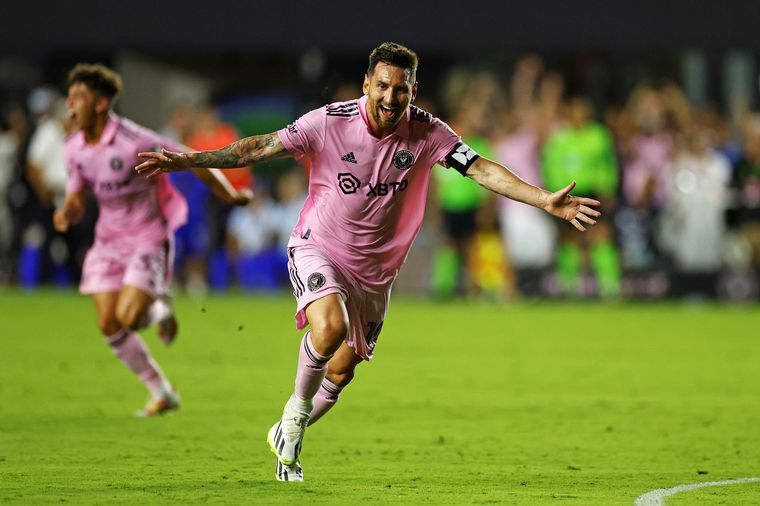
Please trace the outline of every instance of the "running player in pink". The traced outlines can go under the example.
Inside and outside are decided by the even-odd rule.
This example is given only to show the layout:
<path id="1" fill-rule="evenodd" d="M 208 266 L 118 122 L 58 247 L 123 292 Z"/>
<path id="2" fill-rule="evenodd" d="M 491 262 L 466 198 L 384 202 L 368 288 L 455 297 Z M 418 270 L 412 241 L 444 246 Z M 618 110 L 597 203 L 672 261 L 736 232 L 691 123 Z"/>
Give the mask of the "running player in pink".
<path id="1" fill-rule="evenodd" d="M 187 205 L 184 199 L 170 184 L 166 176 L 150 180 L 138 177 L 132 168 L 137 164 L 137 152 L 162 148 L 182 150 L 182 146 L 161 137 L 157 134 L 111 112 L 112 106 L 121 89 L 121 76 L 102 65 L 78 64 L 69 73 L 67 106 L 77 131 L 65 142 L 64 157 L 69 170 L 65 202 L 54 214 L 54 225 L 59 232 L 82 219 L 87 191 L 91 192 L 98 202 L 99 212 L 94 245 L 88 252 L 83 267 L 80 292 L 93 295 L 100 329 L 115 355 L 138 376 L 150 392 L 150 400 L 138 414 L 145 416 L 157 415 L 179 406 L 179 396 L 150 354 L 137 330 L 151 323 L 157 323 L 160 338 L 169 345 L 177 333 L 177 324 L 168 297 L 173 257 L 171 241 L 173 231 L 185 222 Z M 234 191 L 219 170 L 199 170 L 195 173 L 228 203 L 245 205 L 251 196 Z"/>
<path id="2" fill-rule="evenodd" d="M 281 419 L 269 430 L 268 441 L 277 458 L 277 480 L 300 481 L 304 480 L 299 458 L 304 431 L 336 404 L 342 389 L 352 380 L 356 366 L 371 357 L 387 311 L 391 286 L 420 228 L 432 165 L 438 163 L 461 173 L 496 193 L 539 208 L 568 221 L 579 230 L 585 230 L 583 223 L 593 225 L 600 213 L 589 206 L 600 205 L 596 200 L 568 195 L 575 183 L 553 194 L 526 183 L 502 165 L 478 156 L 444 123 L 411 104 L 416 95 L 417 54 L 396 43 L 383 43 L 372 51 L 363 85 L 364 96 L 357 100 L 332 104 L 308 113 L 278 132 L 245 138 L 217 151 L 181 153 L 140 153 L 146 160 L 135 169 L 152 177 L 167 172 L 199 167 L 237 167 L 285 156 L 308 156 L 311 160 L 309 195 L 289 243 L 290 275 L 298 303 L 296 317 L 298 328 L 309 326 L 300 347 L 294 392 L 287 402 Z"/>

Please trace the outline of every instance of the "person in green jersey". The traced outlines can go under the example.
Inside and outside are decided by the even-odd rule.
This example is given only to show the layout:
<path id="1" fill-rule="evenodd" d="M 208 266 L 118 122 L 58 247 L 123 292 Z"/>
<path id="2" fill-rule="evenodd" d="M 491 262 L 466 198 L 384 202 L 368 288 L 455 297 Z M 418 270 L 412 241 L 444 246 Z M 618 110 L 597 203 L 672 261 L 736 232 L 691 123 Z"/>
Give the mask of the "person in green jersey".
<path id="1" fill-rule="evenodd" d="M 444 298 L 460 293 L 469 294 L 473 292 L 473 283 L 468 272 L 469 254 L 476 230 L 476 215 L 478 210 L 485 201 L 487 191 L 468 178 L 452 177 L 452 172 L 441 167 L 435 167 L 433 173 L 436 200 L 441 210 L 443 242 L 434 254 L 431 269 L 431 287 L 435 297 Z M 483 157 L 493 159 L 491 147 L 486 139 L 477 135 L 462 136 L 462 140 Z"/>
<path id="2" fill-rule="evenodd" d="M 555 190 L 564 186 L 566 180 L 576 180 L 575 190 L 578 194 L 591 195 L 602 202 L 609 209 L 614 201 L 619 183 L 619 174 L 611 135 L 604 126 L 592 120 L 592 107 L 588 99 L 581 97 L 571 97 L 565 105 L 566 124 L 549 136 L 542 149 L 542 177 L 547 188 Z M 603 220 L 590 234 L 587 241 L 580 241 L 563 229 L 560 233 L 556 262 L 560 287 L 565 295 L 579 295 L 581 288 L 581 276 L 584 265 L 584 255 L 588 259 L 597 281 L 599 294 L 604 297 L 616 297 L 620 294 L 621 273 L 617 250 L 614 244 L 612 228 L 608 220 Z"/>

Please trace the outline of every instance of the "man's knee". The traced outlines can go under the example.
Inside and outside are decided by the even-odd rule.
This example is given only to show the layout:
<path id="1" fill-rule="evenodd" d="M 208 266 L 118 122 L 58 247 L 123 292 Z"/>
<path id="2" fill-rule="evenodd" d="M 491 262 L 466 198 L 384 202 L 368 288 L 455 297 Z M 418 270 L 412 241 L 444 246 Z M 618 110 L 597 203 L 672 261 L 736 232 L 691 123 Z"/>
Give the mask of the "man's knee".
<path id="1" fill-rule="evenodd" d="M 336 352 L 347 336 L 349 323 L 347 311 L 340 295 L 336 293 L 326 296 L 314 301 L 306 307 L 305 313 L 310 326 L 311 341 L 316 351 L 321 355 L 328 356 Z"/>
<path id="2" fill-rule="evenodd" d="M 316 334 L 325 339 L 341 342 L 346 338 L 348 330 L 348 321 L 341 315 L 329 315 L 328 317 L 322 318 L 315 322 L 310 322 L 312 335 Z"/>
<path id="3" fill-rule="evenodd" d="M 313 322 L 310 322 L 311 334 L 312 342 L 319 353 L 325 355 L 330 355 L 336 351 L 340 345 L 346 338 L 348 330 L 348 321 L 340 315 L 326 315 L 326 317 L 317 319 Z"/>

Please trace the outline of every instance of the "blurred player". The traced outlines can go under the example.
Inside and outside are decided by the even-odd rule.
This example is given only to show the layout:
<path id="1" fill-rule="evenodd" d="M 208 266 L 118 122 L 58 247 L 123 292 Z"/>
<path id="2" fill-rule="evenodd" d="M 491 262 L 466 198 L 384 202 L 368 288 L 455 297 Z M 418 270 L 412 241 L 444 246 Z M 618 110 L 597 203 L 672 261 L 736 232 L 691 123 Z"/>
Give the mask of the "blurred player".
<path id="1" fill-rule="evenodd" d="M 121 76 L 102 65 L 78 64 L 69 73 L 67 106 L 76 133 L 67 139 L 64 149 L 64 158 L 69 170 L 64 203 L 53 213 L 56 230 L 63 232 L 82 218 L 87 191 L 91 191 L 100 207 L 94 242 L 84 261 L 80 292 L 93 295 L 100 330 L 116 356 L 137 375 L 150 391 L 150 399 L 138 415 L 151 416 L 179 407 L 179 396 L 150 354 L 137 330 L 157 322 L 159 337 L 167 345 L 176 337 L 177 325 L 168 297 L 173 252 L 170 239 L 174 230 L 184 222 L 188 207 L 183 197 L 171 187 L 166 177 L 150 180 L 137 177 L 134 171 L 138 152 L 160 148 L 183 149 L 180 145 L 113 113 L 112 106 L 122 87 Z M 251 194 L 237 193 L 216 169 L 194 171 L 221 198 L 230 203 L 247 204 Z"/>
<path id="2" fill-rule="evenodd" d="M 455 170 L 494 192 L 532 205 L 571 222 L 578 230 L 585 230 L 583 223 L 594 224 L 599 212 L 587 206 L 600 204 L 595 200 L 569 196 L 573 183 L 553 194 L 523 182 L 505 167 L 477 155 L 444 123 L 411 104 L 417 94 L 417 56 L 413 51 L 394 43 L 384 43 L 372 51 L 363 84 L 363 98 L 329 105 L 310 112 L 280 131 L 266 135 L 248 137 L 217 151 L 182 153 L 141 153 L 147 160 L 136 169 L 151 176 L 196 167 L 238 167 L 286 156 L 308 156 L 311 160 L 309 194 L 289 243 L 290 274 L 297 300 L 296 322 L 299 328 L 310 326 L 301 343 L 294 392 L 287 402 L 281 419 L 269 430 L 268 441 L 277 458 L 277 479 L 285 481 L 303 481 L 299 457 L 304 431 L 336 404 L 342 389 L 352 380 L 357 363 L 371 359 L 388 308 L 391 286 L 421 225 L 431 168 L 436 162 Z"/>
<path id="3" fill-rule="evenodd" d="M 544 143 L 541 166 L 544 185 L 551 190 L 561 188 L 570 177 L 576 181 L 579 191 L 603 200 L 607 209 L 612 210 L 618 185 L 619 176 L 612 137 L 606 128 L 593 120 L 593 107 L 589 100 L 581 96 L 572 96 L 566 103 L 567 124 L 555 130 Z M 617 249 L 613 240 L 613 227 L 605 219 L 585 238 L 589 241 L 581 241 L 576 234 L 569 234 L 567 230 L 560 230 L 556 262 L 560 288 L 565 295 L 576 296 L 582 292 L 583 253 L 587 254 L 595 275 L 600 295 L 606 298 L 618 298 L 621 288 L 621 273 Z"/>

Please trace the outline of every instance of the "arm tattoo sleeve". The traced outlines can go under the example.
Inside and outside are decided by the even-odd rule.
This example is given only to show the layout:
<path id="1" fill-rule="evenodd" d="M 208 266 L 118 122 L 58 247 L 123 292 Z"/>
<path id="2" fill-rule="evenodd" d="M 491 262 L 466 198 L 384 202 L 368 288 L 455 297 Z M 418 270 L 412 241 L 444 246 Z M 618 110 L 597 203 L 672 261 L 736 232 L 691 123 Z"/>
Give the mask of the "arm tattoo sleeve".
<path id="1" fill-rule="evenodd" d="M 193 153 L 193 167 L 206 167 L 227 168 L 242 167 L 286 156 L 288 152 L 282 144 L 277 133 L 247 137 L 218 150 Z"/>

